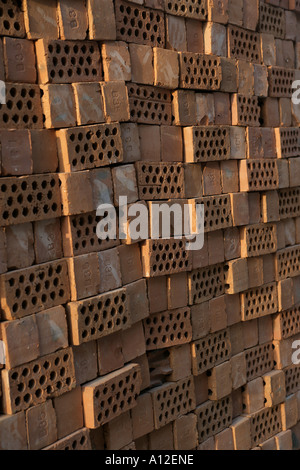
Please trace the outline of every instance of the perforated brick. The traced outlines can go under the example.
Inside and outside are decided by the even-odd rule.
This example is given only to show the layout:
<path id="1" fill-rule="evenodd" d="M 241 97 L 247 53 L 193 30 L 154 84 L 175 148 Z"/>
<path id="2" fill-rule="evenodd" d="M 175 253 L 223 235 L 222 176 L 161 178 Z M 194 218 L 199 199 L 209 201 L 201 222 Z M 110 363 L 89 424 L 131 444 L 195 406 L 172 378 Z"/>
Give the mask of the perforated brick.
<path id="1" fill-rule="evenodd" d="M 29 363 L 8 370 L 6 369 L 2 371 L 3 392 L 4 396 L 3 404 L 5 413 L 12 414 L 43 402 L 50 398 L 59 396 L 75 387 L 75 372 L 74 367 L 73 352 L 71 348 L 67 348 L 42 357 Z"/>
<path id="2" fill-rule="evenodd" d="M 192 271 L 188 275 L 189 297 L 189 305 L 201 303 L 223 294 L 225 289 L 225 283 L 224 264 L 217 264 L 215 265 L 197 269 Z"/>
<path id="3" fill-rule="evenodd" d="M 140 392 L 141 382 L 141 370 L 139 364 L 130 364 L 116 371 L 90 382 L 82 387 L 83 401 L 85 424 L 88 428 L 95 428 L 108 422 L 136 405 L 136 400 Z"/>
<path id="4" fill-rule="evenodd" d="M 64 84 L 78 82 L 87 82 L 100 81 L 102 76 L 101 64 L 99 47 L 96 42 L 88 41 L 68 41 L 40 39 L 36 43 L 37 65 L 40 83 L 47 84 L 45 83 Z"/>
<path id="5" fill-rule="evenodd" d="M 298 276 L 300 273 L 300 245 L 295 245 L 278 251 L 275 256 L 275 267 L 276 281 L 281 280 L 290 277 Z"/>
<path id="6" fill-rule="evenodd" d="M 219 90 L 221 85 L 222 75 L 221 60 L 218 56 L 200 54 L 189 52 L 179 52 L 180 76 L 180 87 L 186 89 L 213 90 Z"/>
<path id="7" fill-rule="evenodd" d="M 170 347 L 175 345 L 184 344 L 190 342 L 192 338 L 192 329 L 190 315 L 190 309 L 188 307 L 167 311 L 153 315 L 152 315 L 144 320 L 144 328 L 146 344 L 146 350 L 152 350 Z"/>
<path id="8" fill-rule="evenodd" d="M 271 159 L 255 160 L 250 159 L 248 160 L 242 160 L 240 163 L 240 191 L 259 191 L 276 189 L 278 188 L 279 180 L 277 162 L 275 159 Z"/>
<path id="9" fill-rule="evenodd" d="M 185 159 L 186 162 L 204 162 L 226 160 L 230 158 L 230 128 L 225 126 L 196 126 L 194 127 L 184 127 L 183 130 L 184 139 Z"/>
<path id="10" fill-rule="evenodd" d="M 1 304 L 2 314 L 5 319 L 10 320 L 19 318 L 65 303 L 70 300 L 68 272 L 66 260 L 63 259 L 7 273 L 1 275 L 0 279 L 1 293 Z"/>
<path id="11" fill-rule="evenodd" d="M 274 322 L 274 339 L 285 339 L 297 334 L 300 333 L 300 303 L 280 313 L 275 317 Z"/>
<path id="12" fill-rule="evenodd" d="M 164 47 L 165 43 L 165 36 L 164 15 L 162 11 L 145 8 L 139 5 L 125 2 L 121 0 L 116 0 L 115 4 L 117 39 L 119 40 L 141 44 L 149 45 L 153 47 Z"/>
<path id="13" fill-rule="evenodd" d="M 20 37 L 24 37 L 25 35 L 24 17 L 23 15 L 21 1 L 9 0 L 1 0 L 0 5 L 0 34 L 6 36 Z"/>
<path id="14" fill-rule="evenodd" d="M 271 34 L 275 37 L 284 39 L 286 30 L 285 19 L 285 13 L 283 9 L 276 7 L 274 7 L 269 4 L 264 3 L 260 1 L 260 6 L 259 11 L 260 9 L 259 20 L 259 28 L 258 30 L 262 33 L 266 33 Z"/>
<path id="15" fill-rule="evenodd" d="M 180 16 L 202 20 L 206 19 L 207 15 L 207 4 L 206 0 L 164 0 L 164 5 L 166 13 L 176 16 Z"/>
<path id="16" fill-rule="evenodd" d="M 58 175 L 54 174 L 49 174 L 45 175 L 39 175 L 19 177 L 15 177 L 1 178 L 0 193 L 0 206 L 1 218 L 0 225 L 3 226 L 18 224 L 33 221 L 53 218 L 61 216 L 61 202 L 59 186 Z"/>
<path id="17" fill-rule="evenodd" d="M 204 204 L 204 231 L 209 232 L 224 228 L 232 227 L 232 217 L 230 199 L 229 195 L 220 195 L 216 196 L 210 196 L 189 200 L 190 204 Z M 199 229 L 201 225 L 201 220 L 198 224 L 198 227 L 196 227 L 195 220 L 195 208 L 193 208 L 192 215 L 192 219 L 190 222 L 192 231 L 194 232 Z"/>
<path id="18" fill-rule="evenodd" d="M 274 365 L 273 352 L 272 343 L 270 342 L 262 345 L 259 345 L 246 350 L 245 352 L 246 366 L 246 373 L 248 382 L 254 379 L 254 378 L 262 376 L 263 374 L 272 370 Z"/>
<path id="19" fill-rule="evenodd" d="M 182 164 L 160 163 L 154 162 L 150 163 L 146 162 L 137 162 L 136 164 L 138 188 L 139 190 L 139 198 L 142 200 L 150 200 L 165 199 L 180 198 L 184 197 L 184 168 Z"/>
<path id="20" fill-rule="evenodd" d="M 195 413 L 197 417 L 197 425 L 198 429 L 199 443 L 200 443 L 220 432 L 227 427 L 231 426 L 232 420 L 232 416 L 233 412 L 232 405 L 232 398 L 233 397 L 229 396 L 222 399 L 214 401 L 209 400 L 199 406 L 195 408 Z"/>
<path id="21" fill-rule="evenodd" d="M 300 12 L 300 0 L 290 0 L 289 3 L 289 9 L 292 10 L 297 11 L 295 12 Z"/>
<path id="22" fill-rule="evenodd" d="M 9 129 L 43 129 L 43 116 L 41 102 L 40 89 L 37 85 L 31 84 L 18 84 L 6 83 L 6 104 L 0 104 L 0 128 Z"/>
<path id="23" fill-rule="evenodd" d="M 278 303 L 277 286 L 275 282 L 255 288 L 250 289 L 240 294 L 241 302 L 241 319 L 244 321 L 250 320 L 277 312 L 278 310 Z"/>
<path id="24" fill-rule="evenodd" d="M 109 165 L 119 163 L 123 161 L 123 150 L 120 125 L 118 122 L 113 124 L 100 124 L 89 126 L 84 126 L 66 129 L 62 129 L 57 132 L 57 141 L 60 170 L 65 172 L 76 171 Z"/>
<path id="25" fill-rule="evenodd" d="M 162 89 L 157 87 L 147 86 L 142 86 L 132 83 L 127 85 L 130 109 L 130 121 L 146 124 L 171 125 L 172 119 L 172 115 L 171 94 L 170 90 Z"/>
<path id="26" fill-rule="evenodd" d="M 101 251 L 115 246 L 119 244 L 119 239 L 114 240 L 107 237 L 105 240 L 99 239 L 96 232 L 98 223 L 104 218 L 100 216 L 96 216 L 96 211 L 83 214 L 75 215 L 64 217 L 61 220 L 63 247 L 65 256 L 75 256 L 88 253 Z"/>
<path id="27" fill-rule="evenodd" d="M 277 229 L 276 224 L 258 224 L 256 225 L 247 226 L 241 228 L 241 255 L 246 258 L 255 256 L 259 256 L 275 252 L 277 249 Z"/>
<path id="28" fill-rule="evenodd" d="M 229 359 L 231 355 L 231 345 L 230 341 L 229 330 L 226 329 L 209 335 L 204 338 L 198 340 L 191 343 L 191 347 L 192 365 L 193 375 L 199 375 L 221 363 Z"/>
<path id="29" fill-rule="evenodd" d="M 83 428 L 67 436 L 42 449 L 47 451 L 54 450 L 62 450 L 66 451 L 71 450 L 90 450 L 92 449 L 89 431 L 87 428 Z"/>
<path id="30" fill-rule="evenodd" d="M 83 300 L 69 303 L 67 307 L 72 344 L 77 345 L 93 340 L 97 339 L 130 326 L 130 313 L 128 307 L 128 297 L 125 288 L 121 288 Z"/>
<path id="31" fill-rule="evenodd" d="M 190 251 L 186 250 L 185 241 L 184 239 L 163 239 L 151 240 L 149 239 L 141 244 L 141 251 L 144 276 L 149 277 L 161 276 L 167 274 L 171 274 L 189 270 L 191 267 L 191 260 Z"/>
<path id="32" fill-rule="evenodd" d="M 285 97 L 289 98 L 292 96 L 293 92 L 292 86 L 295 79 L 295 71 L 290 69 L 278 67 L 268 67 L 269 89 L 269 96 L 274 97 Z"/>
<path id="33" fill-rule="evenodd" d="M 292 365 L 283 369 L 285 376 L 285 380 L 286 394 L 287 396 L 298 391 L 300 388 L 300 366 L 298 365 Z"/>
<path id="34" fill-rule="evenodd" d="M 277 148 L 277 154 L 278 158 L 282 158 L 297 157 L 300 155 L 300 128 L 294 127 L 290 128 L 286 128 L 282 127 L 284 128 L 279 128 L 275 129 L 276 140 Z"/>
<path id="35" fill-rule="evenodd" d="M 296 188 L 289 188 L 287 189 L 283 189 L 278 192 L 279 202 L 279 212 L 281 220 L 286 219 L 292 217 L 296 217 L 300 215 L 300 189 Z"/>
<path id="36" fill-rule="evenodd" d="M 249 31 L 239 27 L 230 25 L 228 27 L 228 57 L 238 59 L 243 59 L 252 63 L 261 63 L 260 40 L 260 35 L 253 31 Z"/>
<path id="37" fill-rule="evenodd" d="M 158 429 L 170 422 L 175 420 L 179 416 L 187 413 L 195 408 L 195 395 L 193 377 L 191 376 L 176 382 L 170 382 L 165 384 L 150 391 L 152 398 L 154 417 L 154 423 L 155 429 Z"/>
<path id="38" fill-rule="evenodd" d="M 258 96 L 246 96 L 238 94 L 234 94 L 232 97 L 232 124 L 235 126 L 260 126 L 260 115 L 261 111 L 258 102 Z"/>
<path id="39" fill-rule="evenodd" d="M 250 422 L 251 442 L 253 447 L 265 441 L 281 431 L 282 429 L 281 416 L 280 412 L 280 408 L 277 404 L 277 406 L 270 408 L 265 408 L 254 413 L 250 415 L 249 414 Z"/>

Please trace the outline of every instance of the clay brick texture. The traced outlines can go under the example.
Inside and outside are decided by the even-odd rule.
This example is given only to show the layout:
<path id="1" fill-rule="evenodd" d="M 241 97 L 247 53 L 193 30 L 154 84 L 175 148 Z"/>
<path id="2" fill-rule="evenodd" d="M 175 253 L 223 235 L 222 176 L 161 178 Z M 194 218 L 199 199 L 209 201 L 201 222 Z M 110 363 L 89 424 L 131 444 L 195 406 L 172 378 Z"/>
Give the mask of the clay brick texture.
<path id="1" fill-rule="evenodd" d="M 300 111 L 299 98 L 300 64 L 300 0 L 75 0 L 0 0 L 0 411 L 0 450 L 125 450 L 192 451 L 209 450 L 300 450 Z"/>

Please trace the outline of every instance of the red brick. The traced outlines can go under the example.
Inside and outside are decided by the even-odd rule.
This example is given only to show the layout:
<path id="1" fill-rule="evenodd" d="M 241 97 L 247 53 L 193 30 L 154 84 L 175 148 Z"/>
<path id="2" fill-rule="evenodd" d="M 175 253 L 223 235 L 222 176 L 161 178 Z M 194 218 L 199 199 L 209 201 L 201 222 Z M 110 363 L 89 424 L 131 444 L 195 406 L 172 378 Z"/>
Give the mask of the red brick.
<path id="1" fill-rule="evenodd" d="M 58 25 L 56 19 L 56 0 L 42 0 L 44 1 L 36 0 L 25 0 L 23 5 L 24 11 L 25 29 L 26 27 L 27 37 L 30 39 L 46 38 L 53 39 L 57 39 L 59 32 Z"/>
<path id="2" fill-rule="evenodd" d="M 26 39 L 19 39 L 7 37 L 3 37 L 3 47 L 5 70 L 6 80 L 10 82 L 29 83 L 35 83 L 37 74 L 36 73 L 35 57 L 34 42 Z"/>
<path id="3" fill-rule="evenodd" d="M 1 174 L 14 176 L 32 174 L 33 170 L 32 153 L 30 134 L 28 130 L 4 130 L 0 132 L 1 154 Z"/>
<path id="4" fill-rule="evenodd" d="M 76 387 L 71 391 L 60 396 L 61 397 L 54 398 L 53 403 L 55 409 L 57 424 L 57 434 L 58 440 L 66 436 L 83 427 L 83 411 L 82 406 L 81 387 Z"/>
<path id="5" fill-rule="evenodd" d="M 84 0 L 80 0 L 75 3 L 70 0 L 66 0 L 63 2 L 58 2 L 57 9 L 60 33 L 60 38 L 66 40 L 70 39 L 74 40 L 79 39 L 85 39 L 87 34 L 88 26 L 88 20 L 87 13 Z"/>
<path id="6" fill-rule="evenodd" d="M 98 360 L 99 374 L 104 375 L 124 366 L 124 357 L 122 351 L 122 336 L 121 332 L 117 332 L 110 335 L 108 335 L 102 338 L 97 341 L 97 350 Z"/>
<path id="7" fill-rule="evenodd" d="M 25 419 L 25 412 L 20 412 L 10 416 L 6 415 L 2 415 L 0 418 L 0 450 L 27 450 L 26 428 Z"/>
<path id="8" fill-rule="evenodd" d="M 96 378 L 98 370 L 97 359 L 97 341 L 90 341 L 79 346 L 74 346 L 73 349 L 75 370 L 76 384 L 79 385 L 83 384 Z"/>
<path id="9" fill-rule="evenodd" d="M 53 443 L 57 440 L 56 417 L 54 409 L 51 400 L 46 401 L 46 402 L 31 408 L 26 411 L 26 421 L 28 441 L 28 446 L 30 450 L 39 450 Z"/>
<path id="10" fill-rule="evenodd" d="M 41 356 L 54 352 L 62 348 L 66 348 L 68 345 L 68 332 L 65 311 L 62 306 L 57 306 L 41 312 L 36 316 L 36 321 L 38 329 L 39 339 L 39 348 Z"/>
<path id="11" fill-rule="evenodd" d="M 146 352 L 143 326 L 142 322 L 139 322 L 134 325 L 129 328 L 129 329 L 122 331 L 122 351 L 125 363 L 131 361 L 135 358 L 142 355 Z"/>

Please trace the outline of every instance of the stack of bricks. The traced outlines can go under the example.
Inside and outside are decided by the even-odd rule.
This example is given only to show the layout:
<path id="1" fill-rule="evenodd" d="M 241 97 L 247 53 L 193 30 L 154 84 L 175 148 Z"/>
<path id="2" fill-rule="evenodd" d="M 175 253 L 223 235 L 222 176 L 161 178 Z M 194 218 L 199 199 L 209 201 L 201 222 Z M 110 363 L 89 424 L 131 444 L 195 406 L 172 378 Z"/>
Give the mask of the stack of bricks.
<path id="1" fill-rule="evenodd" d="M 0 241 L 1 334 L 7 356 L 1 370 L 0 449 L 216 450 L 225 449 L 259 450 L 300 448 L 300 367 L 291 358 L 300 333 L 300 106 L 292 102 L 293 82 L 300 79 L 300 0 L 100 0 L 1 0 L 0 5 L 0 78 L 6 85 L 6 104 L 0 105 L 1 182 Z M 103 215 L 96 214 L 99 204 L 114 204 L 120 217 L 119 196 L 126 196 L 129 204 L 139 202 L 151 213 L 158 202 L 204 205 L 204 247 L 199 250 L 186 250 L 186 240 L 173 230 L 171 239 L 98 238 L 96 228 Z"/>

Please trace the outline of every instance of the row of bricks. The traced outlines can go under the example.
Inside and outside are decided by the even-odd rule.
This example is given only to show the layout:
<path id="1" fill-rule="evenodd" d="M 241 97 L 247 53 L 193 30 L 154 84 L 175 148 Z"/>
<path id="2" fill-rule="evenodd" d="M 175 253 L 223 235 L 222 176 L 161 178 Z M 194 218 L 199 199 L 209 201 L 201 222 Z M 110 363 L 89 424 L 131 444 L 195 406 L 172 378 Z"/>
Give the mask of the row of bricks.
<path id="1" fill-rule="evenodd" d="M 169 90 L 156 87 L 142 86 L 131 83 L 126 85 L 121 81 L 112 81 L 88 84 L 79 84 L 76 90 L 81 89 L 82 93 L 77 96 L 81 102 L 76 106 L 72 85 L 65 84 L 61 85 L 54 84 L 41 86 L 41 91 L 38 85 L 18 84 L 7 84 L 7 104 L 0 107 L 1 129 L 28 129 L 57 128 L 75 127 L 78 120 L 76 110 L 81 109 L 79 116 L 83 115 L 83 122 L 95 121 L 120 122 L 129 121 L 144 124 L 157 124 L 183 126 L 193 126 L 199 124 L 207 124 L 212 122 L 217 125 L 249 126 L 280 127 L 281 120 L 285 124 L 290 124 L 290 116 L 292 116 L 292 125 L 299 125 L 299 113 L 296 105 L 290 100 L 281 99 L 272 97 L 262 98 L 234 93 L 226 93 L 218 92 L 213 95 L 201 94 L 191 90 L 177 90 L 171 94 Z M 92 100 L 92 105 L 87 107 L 84 98 L 87 89 L 88 101 Z M 102 91 L 104 114 L 103 114 L 100 87 Z M 65 112 L 60 112 L 63 103 Z M 213 108 L 209 107 L 213 101 Z"/>
<path id="2" fill-rule="evenodd" d="M 286 28 L 286 24 L 293 26 L 295 34 L 297 18 L 293 11 L 300 11 L 296 0 L 286 1 L 282 8 L 256 1 L 246 0 L 231 2 L 227 0 L 207 2 L 202 0 L 196 7 L 192 1 L 184 2 L 176 1 L 148 0 L 131 3 L 118 0 L 115 5 L 115 12 L 112 0 L 89 0 L 86 5 L 83 0 L 78 1 L 75 7 L 70 1 L 57 3 L 53 0 L 36 8 L 36 1 L 25 0 L 24 5 L 24 14 L 11 0 L 6 4 L 2 16 L 1 33 L 13 36 L 22 37 L 27 33 L 27 38 L 36 39 L 43 37 L 69 39 L 85 39 L 88 31 L 89 39 L 103 40 L 125 39 L 130 42 L 157 44 L 163 46 L 165 42 L 164 11 L 168 14 L 183 17 L 216 22 L 222 24 L 230 23 L 254 31 L 258 28 L 262 32 L 272 33 L 277 37 L 295 38 L 290 28 Z M 146 28 L 149 32 L 149 36 L 140 34 Z M 141 21 L 135 22 L 131 20 L 137 18 Z M 167 15 L 167 20 L 174 17 Z"/>
<path id="3" fill-rule="evenodd" d="M 102 66 L 105 81 L 121 80 L 173 89 L 178 87 L 236 92 L 243 94 L 253 94 L 254 91 L 261 96 L 268 96 L 268 78 L 270 83 L 269 96 L 287 96 L 297 75 L 299 67 L 299 53 L 295 54 L 295 47 L 292 41 L 274 40 L 273 49 L 268 36 L 258 38 L 259 44 L 254 46 L 259 49 L 257 57 L 266 54 L 266 44 L 269 56 L 275 60 L 266 60 L 262 66 L 259 59 L 255 60 L 254 55 L 247 56 L 231 54 L 234 49 L 230 39 L 236 32 L 215 23 L 206 23 L 201 46 L 198 50 L 181 52 L 143 45 L 131 44 L 122 41 L 112 42 L 104 42 L 101 47 L 101 54 L 97 43 L 84 41 L 80 42 L 39 40 L 35 44 L 31 41 L 6 37 L 0 45 L 0 61 L 4 64 L 1 68 L 6 74 L 1 77 L 8 82 L 31 83 L 48 83 L 61 84 L 79 82 L 96 82 L 102 79 Z M 1 60 L 1 50 L 4 56 Z"/>
<path id="4" fill-rule="evenodd" d="M 296 127 L 278 128 L 274 129 L 270 128 L 215 126 L 196 126 L 183 128 L 172 126 L 163 126 L 122 123 L 123 124 L 102 124 L 56 131 L 48 130 L 12 130 L 0 132 L 1 154 L 1 172 L 3 176 L 14 176 L 54 172 L 59 168 L 61 172 L 68 172 L 120 163 L 132 163 L 138 161 L 187 162 L 192 163 L 234 159 L 288 158 L 299 156 L 300 151 L 299 142 L 300 130 Z M 40 160 L 41 146 L 47 143 L 46 152 L 42 161 Z M 85 157 L 90 151 L 90 158 Z M 101 155 L 97 152 L 101 149 Z"/>

